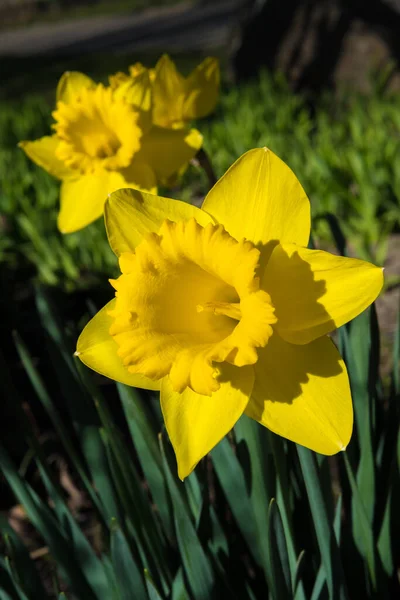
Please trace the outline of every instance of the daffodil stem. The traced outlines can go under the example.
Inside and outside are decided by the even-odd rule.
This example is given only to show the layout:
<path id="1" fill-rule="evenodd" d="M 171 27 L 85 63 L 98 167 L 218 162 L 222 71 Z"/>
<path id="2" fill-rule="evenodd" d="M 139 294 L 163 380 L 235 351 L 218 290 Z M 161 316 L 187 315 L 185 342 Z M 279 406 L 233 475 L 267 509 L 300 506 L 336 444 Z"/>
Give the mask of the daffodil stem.
<path id="1" fill-rule="evenodd" d="M 196 161 L 197 159 L 199 165 L 205 172 L 207 176 L 210 188 L 210 189 L 214 186 L 217 181 L 217 177 L 216 176 L 209 156 L 202 147 L 198 152 L 196 156 Z"/>

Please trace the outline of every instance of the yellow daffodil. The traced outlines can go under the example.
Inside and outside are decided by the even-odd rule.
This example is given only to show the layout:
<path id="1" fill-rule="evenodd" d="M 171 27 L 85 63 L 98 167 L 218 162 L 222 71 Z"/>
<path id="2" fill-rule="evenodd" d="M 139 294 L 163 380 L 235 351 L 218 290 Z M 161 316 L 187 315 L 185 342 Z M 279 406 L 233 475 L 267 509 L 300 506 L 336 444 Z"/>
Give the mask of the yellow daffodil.
<path id="1" fill-rule="evenodd" d="M 192 120 L 204 117 L 211 113 L 214 109 L 218 99 L 220 78 L 219 65 L 217 59 L 208 57 L 186 77 L 182 76 L 177 70 L 175 65 L 168 55 L 163 55 L 157 63 L 154 69 L 146 69 L 142 64 L 138 63 L 130 67 L 130 74 L 118 73 L 110 77 L 110 85 L 129 101 L 136 103 L 138 94 L 143 85 L 143 79 L 147 80 L 147 84 L 151 90 L 152 117 L 154 124 L 166 128 L 179 129 Z"/>
<path id="2" fill-rule="evenodd" d="M 383 270 L 361 260 L 336 256 L 323 251 L 307 249 L 310 230 L 310 206 L 304 191 L 292 171 L 267 148 L 251 150 L 241 157 L 209 192 L 201 208 L 134 190 L 118 190 L 106 202 L 105 217 L 110 245 L 118 257 L 122 275 L 112 284 L 116 290 L 115 297 L 88 324 L 78 340 L 77 354 L 84 363 L 99 373 L 129 385 L 161 391 L 161 405 L 167 430 L 176 453 L 179 475 L 182 479 L 190 473 L 201 458 L 215 446 L 244 413 L 276 433 L 323 454 L 330 455 L 346 448 L 351 436 L 353 421 L 352 405 L 346 366 L 328 334 L 360 313 L 375 300 L 383 285 Z"/>
<path id="3" fill-rule="evenodd" d="M 37 164 L 62 181 L 60 196 L 61 207 L 58 219 L 58 225 L 61 232 L 68 233 L 82 228 L 101 216 L 107 195 L 117 189 L 130 187 L 156 192 L 158 184 L 168 180 L 177 173 L 195 156 L 202 144 L 202 136 L 198 131 L 185 129 L 174 131 L 152 125 L 149 109 L 149 100 L 144 79 L 139 82 L 135 103 L 129 103 L 112 89 L 96 83 L 84 74 L 71 72 L 63 74 L 57 89 L 57 106 L 53 114 L 55 120 L 53 136 L 46 136 L 34 141 L 24 141 L 19 144 L 29 157 Z"/>

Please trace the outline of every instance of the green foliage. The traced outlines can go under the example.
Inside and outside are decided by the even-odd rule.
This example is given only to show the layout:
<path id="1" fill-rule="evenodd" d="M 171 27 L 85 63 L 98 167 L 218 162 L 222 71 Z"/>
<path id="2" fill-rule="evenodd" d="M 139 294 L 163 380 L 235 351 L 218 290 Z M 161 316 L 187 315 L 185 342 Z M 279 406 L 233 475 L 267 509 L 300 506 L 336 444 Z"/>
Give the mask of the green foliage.
<path id="1" fill-rule="evenodd" d="M 262 74 L 257 81 L 237 87 L 230 86 L 223 90 L 217 113 L 209 119 L 197 123 L 205 138 L 205 147 L 219 177 L 245 151 L 254 147 L 267 145 L 288 163 L 300 179 L 311 200 L 315 232 L 320 239 L 331 240 L 325 217 L 327 213 L 336 215 L 358 256 L 383 264 L 386 254 L 388 234 L 400 226 L 400 176 L 396 167 L 400 146 L 399 94 L 386 92 L 381 81 L 369 97 L 344 93 L 337 97 L 330 95 L 318 100 L 312 109 L 302 96 L 294 95 L 281 79 Z M 26 267 L 46 285 L 61 285 L 67 289 L 88 288 L 114 273 L 116 262 L 107 244 L 101 219 L 81 232 L 63 236 L 56 230 L 56 215 L 58 208 L 59 183 L 29 160 L 17 146 L 20 140 L 37 138 L 50 132 L 52 106 L 43 96 L 27 97 L 23 102 L 3 103 L 0 107 L 0 260 L 6 262 L 12 269 Z M 202 172 L 190 167 L 179 189 L 161 190 L 162 194 L 190 201 L 202 199 L 208 190 L 208 184 Z"/>
<path id="2" fill-rule="evenodd" d="M 4 517 L 0 518 L 0 529 L 4 542 L 4 555 L 0 559 L 0 598 L 38 600 L 57 597 L 102 600 L 144 599 L 201 600 L 224 597 L 252 600 L 256 598 L 311 600 L 361 597 L 379 599 L 395 597 L 400 591 L 396 565 L 398 553 L 398 502 L 400 489 L 399 414 L 399 327 L 394 344 L 391 383 L 384 387 L 379 376 L 379 344 L 373 307 L 339 332 L 339 343 L 348 365 L 355 406 L 355 431 L 347 452 L 328 459 L 283 440 L 243 415 L 232 434 L 221 442 L 183 484 L 178 480 L 172 450 L 164 431 L 157 396 L 118 384 L 106 384 L 71 356 L 76 332 L 66 329 L 47 291 L 39 288 L 36 294 L 37 317 L 47 349 L 39 352 L 39 364 L 18 334 L 15 343 L 37 411 L 41 406 L 58 435 L 64 459 L 73 471 L 77 486 L 88 497 L 93 520 L 100 531 L 100 548 L 95 552 L 67 501 L 56 472 L 50 468 L 48 457 L 23 407 L 20 392 L 4 360 L 0 365 L 2 394 L 6 402 L 5 410 L 17 418 L 22 436 L 32 453 L 40 486 L 23 477 L 5 445 L 0 442 L 0 466 L 7 483 L 48 550 L 46 561 L 52 565 L 55 583 L 45 588 L 26 547 Z"/>

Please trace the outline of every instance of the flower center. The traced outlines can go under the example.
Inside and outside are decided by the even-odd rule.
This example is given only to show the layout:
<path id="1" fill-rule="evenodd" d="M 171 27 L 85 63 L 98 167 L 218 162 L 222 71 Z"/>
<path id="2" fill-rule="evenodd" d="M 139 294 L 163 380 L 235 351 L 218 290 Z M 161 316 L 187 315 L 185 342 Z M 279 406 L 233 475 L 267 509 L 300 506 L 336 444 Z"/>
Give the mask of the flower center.
<path id="1" fill-rule="evenodd" d="M 100 84 L 94 89 L 84 89 L 67 104 L 59 102 L 53 116 L 56 121 L 54 128 L 60 141 L 56 153 L 58 158 L 71 168 L 77 170 L 83 174 L 94 173 L 104 169 L 111 170 L 117 170 L 128 166 L 134 154 L 140 147 L 141 131 L 137 124 L 138 116 L 137 112 L 122 99 L 115 99 L 112 89 L 107 89 Z"/>
<path id="2" fill-rule="evenodd" d="M 169 375 L 173 388 L 181 393 L 188 386 L 199 394 L 209 395 L 219 388 L 218 372 L 213 363 L 227 362 L 239 366 L 254 364 L 258 359 L 256 348 L 265 346 L 272 332 L 272 325 L 276 320 L 269 295 L 259 288 L 259 281 L 255 274 L 259 257 L 259 251 L 248 241 L 237 242 L 220 226 L 210 224 L 203 228 L 192 219 L 186 222 L 173 223 L 165 220 L 158 234 L 148 234 L 137 247 L 135 253 L 121 254 L 120 261 L 122 275 L 112 283 L 116 290 L 116 309 L 111 313 L 115 320 L 109 332 L 119 346 L 118 353 L 129 371 L 157 379 Z"/>

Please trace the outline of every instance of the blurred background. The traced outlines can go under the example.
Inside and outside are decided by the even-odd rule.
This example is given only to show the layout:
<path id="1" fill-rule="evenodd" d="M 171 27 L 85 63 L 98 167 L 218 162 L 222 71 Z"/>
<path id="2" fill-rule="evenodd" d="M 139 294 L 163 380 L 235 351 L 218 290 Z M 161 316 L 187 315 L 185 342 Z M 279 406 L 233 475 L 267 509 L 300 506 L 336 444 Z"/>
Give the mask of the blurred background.
<path id="1" fill-rule="evenodd" d="M 25 417 L 48 452 L 63 455 L 48 414 L 32 391 L 32 381 L 16 349 L 11 331 L 18 331 L 30 349 L 33 367 L 39 369 L 62 416 L 66 412 L 58 375 L 54 375 L 46 343 L 49 333 L 57 340 L 50 306 L 56 306 L 59 331 L 67 330 L 73 341 L 89 315 L 112 297 L 107 278 L 116 274 L 116 262 L 106 242 L 102 220 L 77 233 L 61 236 L 56 227 L 60 183 L 30 161 L 17 146 L 19 140 L 33 140 L 50 132 L 57 82 L 65 70 L 81 70 L 98 81 L 107 82 L 107 76 L 141 60 L 149 68 L 167 51 L 184 74 L 189 73 L 206 55 L 219 57 L 222 71 L 221 95 L 215 113 L 195 124 L 204 136 L 204 145 L 218 177 L 247 149 L 267 145 L 295 171 L 311 201 L 313 221 L 313 245 L 334 252 L 344 252 L 386 267 L 386 289 L 377 303 L 381 350 L 380 358 L 374 360 L 384 386 L 389 386 L 394 369 L 393 354 L 400 294 L 400 0 L 0 0 L 0 348 L 4 357 L 4 400 L 0 428 L 2 442 L 30 482 L 37 476 L 13 393 L 19 394 Z M 208 191 L 208 177 L 193 164 L 173 189 L 161 189 L 159 194 L 199 203 Z M 1 511 L 16 510 L 14 498 L 2 483 Z M 42 544 L 20 526 L 28 542 L 36 548 Z M 116 394 L 103 380 L 102 385 L 115 401 Z M 120 408 L 115 417 L 118 423 L 124 422 Z"/>

